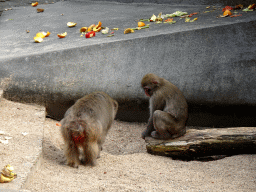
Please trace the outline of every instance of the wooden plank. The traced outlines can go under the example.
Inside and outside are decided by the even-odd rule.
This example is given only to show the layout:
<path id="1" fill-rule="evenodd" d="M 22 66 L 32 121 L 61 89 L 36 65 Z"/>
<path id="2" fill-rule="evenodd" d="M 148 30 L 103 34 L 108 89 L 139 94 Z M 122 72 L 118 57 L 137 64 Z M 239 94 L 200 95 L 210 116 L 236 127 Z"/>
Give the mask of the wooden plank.
<path id="1" fill-rule="evenodd" d="M 256 154 L 256 127 L 238 127 L 236 128 L 221 128 L 195 129 L 189 129 L 185 135 L 181 137 L 171 140 L 156 140 L 151 137 L 146 137 L 145 140 L 147 144 L 146 146 L 148 153 L 156 155 L 166 156 L 175 158 L 186 159 L 196 159 L 199 157 L 204 157 L 218 155 L 225 155 L 248 154 Z"/>

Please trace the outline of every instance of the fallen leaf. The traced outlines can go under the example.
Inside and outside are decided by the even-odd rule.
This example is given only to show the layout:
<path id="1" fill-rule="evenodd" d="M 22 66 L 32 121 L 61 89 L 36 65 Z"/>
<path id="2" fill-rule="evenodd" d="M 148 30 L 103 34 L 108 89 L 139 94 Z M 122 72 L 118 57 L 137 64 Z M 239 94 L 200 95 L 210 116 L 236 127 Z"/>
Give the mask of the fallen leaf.
<path id="1" fill-rule="evenodd" d="M 44 12 L 44 9 L 38 8 L 37 10 L 38 14 L 40 12 Z"/>
<path id="2" fill-rule="evenodd" d="M 128 28 L 124 30 L 124 34 L 133 33 L 134 33 L 134 30 L 130 28 Z"/>
<path id="3" fill-rule="evenodd" d="M 93 24 L 89 26 L 87 32 L 89 32 L 93 30 L 93 28 L 97 25 Z"/>
<path id="4" fill-rule="evenodd" d="M 113 28 L 110 30 L 119 30 L 119 28 Z"/>
<path id="5" fill-rule="evenodd" d="M 102 26 L 102 25 L 101 21 L 99 21 L 97 26 L 95 27 L 98 28 Z"/>
<path id="6" fill-rule="evenodd" d="M 198 14 L 198 12 L 194 12 L 196 13 L 192 13 L 187 17 L 192 17 L 194 15 Z"/>
<path id="7" fill-rule="evenodd" d="M 56 126 L 61 126 L 61 124 L 60 123 L 56 123 Z"/>
<path id="8" fill-rule="evenodd" d="M 115 35 L 113 34 L 111 34 L 106 37 L 111 37 Z"/>
<path id="9" fill-rule="evenodd" d="M 45 36 L 46 37 L 47 37 L 51 34 L 48 30 Z"/>
<path id="10" fill-rule="evenodd" d="M 5 11 L 12 10 L 12 8 L 8 8 L 6 9 L 5 10 Z"/>
<path id="11" fill-rule="evenodd" d="M 6 145 L 7 143 L 8 145 L 8 140 L 0 140 L 0 143 L 2 143 Z"/>
<path id="12" fill-rule="evenodd" d="M 242 14 L 238 14 L 236 15 L 232 15 L 229 17 L 235 17 L 242 16 Z"/>
<path id="13" fill-rule="evenodd" d="M 12 137 L 6 136 L 5 137 L 6 140 L 12 139 Z"/>
<path id="14" fill-rule="evenodd" d="M 25 132 L 20 133 L 24 136 L 29 135 L 27 134 L 29 133 Z"/>
<path id="15" fill-rule="evenodd" d="M 246 8 L 241 11 L 249 12 L 247 11 L 253 11 L 253 9 Z"/>
<path id="16" fill-rule="evenodd" d="M 230 10 L 226 10 L 223 14 L 223 16 L 230 15 L 228 16 L 232 15 L 232 14 Z"/>
<path id="17" fill-rule="evenodd" d="M 140 21 L 139 23 L 138 21 L 138 27 L 142 27 L 145 26 L 145 23 Z"/>
<path id="18" fill-rule="evenodd" d="M 95 36 L 97 34 L 93 31 L 91 31 L 85 34 L 86 39 L 87 38 L 90 38 Z"/>
<path id="19" fill-rule="evenodd" d="M 189 14 L 187 12 L 177 11 L 171 14 L 168 14 L 164 15 L 164 18 L 171 17 L 178 17 L 183 16 Z"/>
<path id="20" fill-rule="evenodd" d="M 219 18 L 228 17 L 228 15 L 224 15 L 223 17 L 223 15 L 220 15 L 216 17 Z"/>
<path id="21" fill-rule="evenodd" d="M 58 37 L 61 38 L 65 38 L 67 34 L 67 32 L 61 34 L 57 34 Z"/>
<path id="22" fill-rule="evenodd" d="M 34 37 L 34 41 L 37 43 L 41 43 L 43 40 L 43 38 L 39 37 Z"/>
<path id="23" fill-rule="evenodd" d="M 186 17 L 185 22 L 190 22 L 190 18 Z"/>
<path id="24" fill-rule="evenodd" d="M 250 9 L 254 9 L 256 6 L 256 4 L 251 4 L 253 5 L 249 5 L 248 8 Z"/>
<path id="25" fill-rule="evenodd" d="M 103 35 L 104 34 L 107 34 L 109 32 L 109 28 L 107 27 L 101 31 Z"/>
<path id="26" fill-rule="evenodd" d="M 36 7 L 38 4 L 38 2 L 34 2 L 36 3 L 32 3 L 31 6 Z"/>
<path id="27" fill-rule="evenodd" d="M 93 26 L 93 31 L 96 32 L 100 32 L 102 28 L 101 25 L 103 24 L 99 21 L 97 25 L 94 27 Z"/>
<path id="28" fill-rule="evenodd" d="M 172 18 L 168 18 L 168 19 L 163 22 L 165 23 L 167 23 L 172 24 L 177 22 L 172 20 L 174 19 Z"/>
<path id="29" fill-rule="evenodd" d="M 230 6 L 227 6 L 221 10 L 224 12 L 227 10 L 229 10 L 229 11 L 234 9 Z"/>
<path id="30" fill-rule="evenodd" d="M 209 9 L 210 7 L 211 6 L 207 6 L 206 9 Z"/>
<path id="31" fill-rule="evenodd" d="M 36 37 L 45 38 L 46 33 L 44 32 L 40 32 L 36 34 Z"/>
<path id="32" fill-rule="evenodd" d="M 168 18 L 168 19 L 163 22 L 172 22 L 173 20 L 173 18 Z"/>
<path id="33" fill-rule="evenodd" d="M 85 32 L 87 32 L 88 28 L 87 27 L 83 27 L 81 28 L 80 29 L 80 33 Z"/>
<path id="34" fill-rule="evenodd" d="M 73 22 L 68 22 L 67 25 L 69 27 L 75 27 L 77 23 Z"/>
<path id="35" fill-rule="evenodd" d="M 243 7 L 243 5 L 241 4 L 237 5 L 232 9 L 242 9 Z"/>
<path id="36" fill-rule="evenodd" d="M 28 33 L 31 31 L 27 30 L 25 31 Z"/>
<path id="37" fill-rule="evenodd" d="M 94 27 L 93 30 L 95 32 L 100 32 L 101 31 L 102 27 L 97 27 L 99 28 Z"/>
<path id="38" fill-rule="evenodd" d="M 153 14 L 150 19 L 150 22 L 155 22 L 156 20 L 156 16 Z"/>
<path id="39" fill-rule="evenodd" d="M 199 18 L 194 18 L 194 19 L 189 22 L 193 22 L 197 20 Z"/>

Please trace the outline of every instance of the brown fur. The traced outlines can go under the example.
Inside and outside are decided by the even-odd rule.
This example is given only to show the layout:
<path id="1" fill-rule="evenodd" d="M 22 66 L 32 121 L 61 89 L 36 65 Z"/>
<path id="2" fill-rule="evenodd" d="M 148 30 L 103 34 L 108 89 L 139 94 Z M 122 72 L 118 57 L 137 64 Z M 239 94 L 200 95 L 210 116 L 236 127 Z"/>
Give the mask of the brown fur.
<path id="1" fill-rule="evenodd" d="M 168 81 L 152 73 L 149 73 L 143 77 L 142 82 L 141 80 L 141 85 L 144 90 L 146 95 L 150 97 L 149 104 L 150 112 L 150 116 L 147 128 L 142 134 L 143 139 L 148 136 L 151 136 L 156 139 L 170 139 L 178 137 L 186 133 L 186 123 L 188 116 L 188 106 L 185 98 L 180 90 L 174 85 Z"/>
<path id="2" fill-rule="evenodd" d="M 101 149 L 106 137 L 107 133 L 111 126 L 117 112 L 118 108 L 118 103 L 108 95 L 102 92 L 96 92 L 85 96 L 77 101 L 74 105 L 69 108 L 61 122 L 61 132 L 64 139 L 65 145 L 65 156 L 66 156 L 68 165 L 69 165 L 77 168 L 81 161 L 84 164 L 91 164 L 92 166 L 96 165 L 96 158 L 99 158 Z M 81 148 L 83 152 L 82 155 L 82 159 L 80 162 L 79 155 L 79 148 Z"/>

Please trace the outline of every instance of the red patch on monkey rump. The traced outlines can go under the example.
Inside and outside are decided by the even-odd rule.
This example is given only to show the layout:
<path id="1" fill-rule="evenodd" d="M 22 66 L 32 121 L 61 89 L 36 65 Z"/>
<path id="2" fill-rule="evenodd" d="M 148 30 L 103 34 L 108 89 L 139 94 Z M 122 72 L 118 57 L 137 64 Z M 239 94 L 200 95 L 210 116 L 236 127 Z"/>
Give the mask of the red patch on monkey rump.
<path id="1" fill-rule="evenodd" d="M 72 135 L 72 140 L 73 140 L 75 144 L 79 144 L 84 142 L 85 141 L 85 137 L 80 135 L 81 136 L 76 136 Z"/>

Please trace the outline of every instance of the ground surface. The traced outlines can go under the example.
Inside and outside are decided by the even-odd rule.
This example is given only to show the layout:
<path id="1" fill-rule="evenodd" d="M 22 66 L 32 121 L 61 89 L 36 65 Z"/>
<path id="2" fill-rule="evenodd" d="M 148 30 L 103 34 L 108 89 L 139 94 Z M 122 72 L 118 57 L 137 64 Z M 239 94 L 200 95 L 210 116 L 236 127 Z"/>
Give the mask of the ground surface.
<path id="1" fill-rule="evenodd" d="M 63 141 L 60 134 L 60 127 L 56 126 L 56 121 L 47 118 L 45 125 L 44 135 L 45 134 L 43 149 L 43 162 L 41 167 L 34 175 L 27 189 L 34 191 L 66 191 L 70 192 L 95 191 L 162 191 L 238 191 L 245 192 L 256 191 L 256 155 L 241 155 L 229 157 L 220 160 L 207 162 L 193 161 L 188 162 L 175 160 L 166 157 L 154 156 L 147 154 L 144 140 L 139 137 L 146 125 L 142 123 L 130 123 L 115 121 L 113 126 L 109 133 L 100 158 L 96 167 L 81 166 L 77 169 L 69 167 L 65 164 L 65 158 L 63 152 Z"/>

